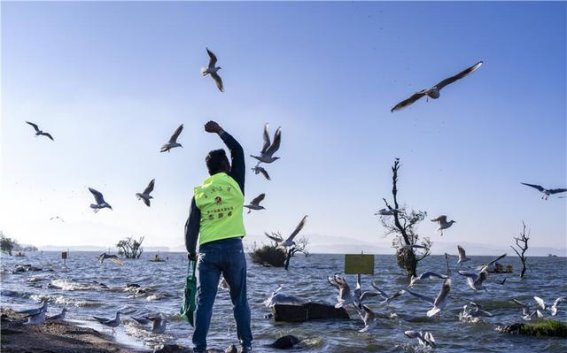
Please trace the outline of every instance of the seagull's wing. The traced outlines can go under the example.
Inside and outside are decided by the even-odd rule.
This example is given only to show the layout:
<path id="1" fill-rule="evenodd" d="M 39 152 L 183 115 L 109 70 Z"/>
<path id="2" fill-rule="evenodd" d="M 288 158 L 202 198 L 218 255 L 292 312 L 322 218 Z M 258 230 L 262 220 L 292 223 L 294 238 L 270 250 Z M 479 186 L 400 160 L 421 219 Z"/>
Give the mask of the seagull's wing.
<path id="1" fill-rule="evenodd" d="M 183 124 L 181 124 L 175 131 L 171 137 L 169 141 L 169 143 L 176 143 L 179 136 L 183 129 Z"/>
<path id="2" fill-rule="evenodd" d="M 257 207 L 260 203 L 265 197 L 265 193 L 263 193 L 261 194 L 252 200 L 251 203 L 253 205 L 257 205 Z"/>
<path id="3" fill-rule="evenodd" d="M 264 234 L 269 238 L 274 241 L 279 243 L 283 241 L 283 238 L 280 236 L 275 235 L 271 235 L 266 232 Z"/>
<path id="4" fill-rule="evenodd" d="M 463 248 L 459 245 L 456 247 L 458 248 L 459 256 L 460 259 L 465 259 L 466 257 L 466 253 L 464 249 L 465 248 Z"/>
<path id="5" fill-rule="evenodd" d="M 391 112 L 397 111 L 402 109 L 412 104 L 419 99 L 425 95 L 426 95 L 427 90 L 423 90 L 413 94 L 413 95 L 395 105 L 391 110 Z"/>
<path id="6" fill-rule="evenodd" d="M 54 139 L 51 134 L 47 133 L 41 133 L 41 135 L 47 136 L 49 138 L 53 141 L 54 141 Z"/>
<path id="7" fill-rule="evenodd" d="M 371 284 L 372 287 L 382 296 L 387 299 L 390 297 L 385 293 L 385 292 L 381 290 L 375 282 L 376 281 L 372 281 Z"/>
<path id="8" fill-rule="evenodd" d="M 420 279 L 426 279 L 430 277 L 436 277 L 442 279 L 447 279 L 448 277 L 448 276 L 441 274 L 440 274 L 433 272 L 425 272 L 420 275 Z"/>
<path id="9" fill-rule="evenodd" d="M 143 193 L 147 195 L 148 195 L 153 191 L 154 187 L 155 179 L 152 179 L 146 188 Z"/>
<path id="10" fill-rule="evenodd" d="M 481 268 L 481 272 L 485 270 L 490 266 L 496 262 L 507 256 L 507 254 L 502 254 L 504 255 L 501 255 L 497 258 L 493 260 L 486 265 Z"/>
<path id="11" fill-rule="evenodd" d="M 475 280 L 477 279 L 479 275 L 477 273 L 462 271 L 458 271 L 459 274 L 472 279 Z"/>
<path id="12" fill-rule="evenodd" d="M 262 154 L 265 153 L 271 144 L 270 137 L 268 131 L 268 124 L 266 123 L 264 127 L 263 136 L 264 144 L 261 151 Z"/>
<path id="13" fill-rule="evenodd" d="M 445 223 L 447 222 L 447 217 L 446 215 L 442 215 L 434 219 L 431 219 L 432 222 L 436 222 Z"/>
<path id="14" fill-rule="evenodd" d="M 274 139 L 273 142 L 266 151 L 266 155 L 267 154 L 271 156 L 279 149 L 281 142 L 281 127 L 280 129 L 279 126 L 274 135 Z"/>
<path id="15" fill-rule="evenodd" d="M 512 299 L 513 302 L 520 306 L 524 308 L 529 308 L 529 306 L 527 304 L 523 303 L 516 299 Z"/>
<path id="16" fill-rule="evenodd" d="M 40 131 L 37 125 L 31 122 L 27 121 L 25 122 L 30 125 L 34 128 L 36 132 L 39 132 Z"/>
<path id="17" fill-rule="evenodd" d="M 408 289 L 405 290 L 405 291 L 418 298 L 431 304 L 434 304 L 435 300 L 433 298 L 423 295 L 416 293 Z"/>
<path id="18" fill-rule="evenodd" d="M 306 221 L 307 215 L 302 218 L 302 219 L 295 229 L 291 234 L 286 240 L 286 242 L 288 241 L 292 241 L 295 237 L 302 229 L 304 226 Z"/>
<path id="19" fill-rule="evenodd" d="M 557 307 L 560 303 L 566 300 L 566 297 L 558 297 L 554 302 L 552 306 L 553 306 Z"/>
<path id="20" fill-rule="evenodd" d="M 219 73 L 214 72 L 210 74 L 211 76 L 214 80 L 216 84 L 218 89 L 222 92 L 224 92 L 224 88 L 222 79 L 221 78 L 218 74 Z"/>
<path id="21" fill-rule="evenodd" d="M 534 184 L 522 183 L 521 184 L 532 187 L 540 191 L 541 192 L 545 191 L 544 190 L 544 188 L 542 186 Z"/>
<path id="22" fill-rule="evenodd" d="M 267 180 L 271 180 L 271 179 L 268 173 L 264 168 L 260 167 L 259 168 L 260 173 L 262 173 L 262 174 Z"/>
<path id="23" fill-rule="evenodd" d="M 536 302 L 541 309 L 544 310 L 546 306 L 544 300 L 541 298 L 537 296 L 535 296 L 533 297 Z"/>
<path id="24" fill-rule="evenodd" d="M 209 62 L 208 67 L 210 68 L 214 68 L 216 64 L 217 60 L 217 58 L 215 54 L 207 48 L 206 49 L 206 50 L 208 54 L 210 59 Z"/>
<path id="25" fill-rule="evenodd" d="M 89 187 L 89 191 L 92 193 L 95 198 L 95 201 L 98 203 L 96 204 L 101 204 L 105 202 L 102 193 L 94 189 Z"/>
<path id="26" fill-rule="evenodd" d="M 477 70 L 483 63 L 484 62 L 480 61 L 479 62 L 468 68 L 453 76 L 443 80 L 436 85 L 437 89 L 440 90 L 447 85 L 452 83 L 458 80 L 463 78 L 468 75 Z"/>
<path id="27" fill-rule="evenodd" d="M 450 291 L 451 285 L 451 279 L 447 277 L 444 282 L 442 287 L 433 304 L 437 306 L 441 305 L 445 300 Z"/>
<path id="28" fill-rule="evenodd" d="M 382 294 L 372 291 L 365 291 L 365 293 L 364 291 L 360 297 L 360 302 L 361 302 L 369 298 L 374 297 Z"/>
<path id="29" fill-rule="evenodd" d="M 567 191 L 567 189 L 563 188 L 559 188 L 557 189 L 550 189 L 547 191 L 551 194 L 554 194 L 563 192 Z"/>

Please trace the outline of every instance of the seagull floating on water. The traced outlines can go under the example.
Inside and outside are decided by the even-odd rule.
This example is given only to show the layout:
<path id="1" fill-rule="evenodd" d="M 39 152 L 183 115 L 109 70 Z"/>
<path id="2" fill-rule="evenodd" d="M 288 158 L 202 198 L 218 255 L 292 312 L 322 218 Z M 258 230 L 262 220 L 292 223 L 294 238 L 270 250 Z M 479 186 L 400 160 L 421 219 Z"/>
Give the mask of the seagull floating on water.
<path id="1" fill-rule="evenodd" d="M 149 207 L 150 207 L 150 199 L 154 198 L 149 194 L 153 191 L 154 187 L 155 179 L 152 179 L 146 188 L 143 193 L 136 193 L 136 195 L 139 200 L 143 198 L 143 202 Z"/>
<path id="2" fill-rule="evenodd" d="M 521 184 L 534 188 L 543 193 L 542 199 L 547 200 L 549 196 L 550 196 L 557 193 L 561 193 L 567 191 L 567 189 L 565 188 L 551 189 L 546 189 L 539 185 L 534 184 L 522 183 Z"/>
<path id="3" fill-rule="evenodd" d="M 174 132 L 172 136 L 170 137 L 169 142 L 161 146 L 160 152 L 170 152 L 170 149 L 178 147 L 183 147 L 180 143 L 176 142 L 179 136 L 183 129 L 183 124 L 181 124 Z"/>
<path id="4" fill-rule="evenodd" d="M 26 123 L 32 126 L 35 130 L 35 137 L 40 136 L 42 135 L 47 137 L 53 141 L 54 141 L 54 139 L 51 134 L 44 132 L 43 131 L 39 129 L 38 125 L 28 121 L 26 121 Z"/>
<path id="5" fill-rule="evenodd" d="M 260 210 L 265 209 L 264 207 L 260 205 L 260 201 L 261 203 L 263 201 L 265 197 L 265 193 L 262 193 L 251 201 L 249 205 L 242 206 L 248 208 L 248 213 L 249 213 L 253 210 Z"/>
<path id="6" fill-rule="evenodd" d="M 437 231 L 440 231 L 441 235 L 442 237 L 443 235 L 443 230 L 448 228 L 452 226 L 453 223 L 456 223 L 456 221 L 452 220 L 448 222 L 447 220 L 447 216 L 446 215 L 442 215 L 434 219 L 431 219 L 432 222 L 437 222 L 439 225 Z"/>
<path id="7" fill-rule="evenodd" d="M 57 314 L 46 318 L 47 321 L 63 321 L 65 318 L 67 310 L 66 308 L 63 308 L 60 314 Z"/>
<path id="8" fill-rule="evenodd" d="M 271 179 L 267 171 L 267 170 L 262 167 L 257 165 L 258 166 L 254 166 L 256 167 L 250 168 L 256 173 L 254 174 L 259 174 L 261 173 L 267 180 L 271 180 Z"/>
<path id="9" fill-rule="evenodd" d="M 221 78 L 218 74 L 218 70 L 222 69 L 220 68 L 222 67 L 216 67 L 217 59 L 216 55 L 211 51 L 207 48 L 206 47 L 207 54 L 208 52 L 209 60 L 208 67 L 204 67 L 201 69 L 201 73 L 204 77 L 205 76 L 209 74 L 214 80 L 218 88 L 221 92 L 225 92 L 224 91 L 223 83 Z"/>
<path id="10" fill-rule="evenodd" d="M 89 187 L 88 189 L 93 195 L 95 199 L 96 203 L 97 204 L 91 204 L 90 206 L 96 214 L 100 209 L 107 208 L 112 209 L 111 205 L 106 202 L 101 192 Z"/>
<path id="11" fill-rule="evenodd" d="M 261 163 L 271 163 L 280 158 L 278 157 L 274 157 L 273 154 L 279 149 L 281 142 L 281 128 L 278 127 L 275 133 L 273 142 L 270 141 L 270 137 L 267 129 L 269 124 L 265 124 L 263 134 L 264 144 L 259 156 L 249 155 L 258 160 L 257 167 Z"/>
<path id="12" fill-rule="evenodd" d="M 119 326 L 121 321 L 120 320 L 120 311 L 117 311 L 114 319 L 103 318 L 101 317 L 93 316 L 94 319 L 103 325 L 110 327 L 115 328 Z"/>
<path id="13" fill-rule="evenodd" d="M 440 97 L 440 90 L 449 84 L 461 79 L 477 70 L 484 62 L 480 61 L 479 62 L 457 74 L 453 76 L 443 80 L 431 88 L 422 90 L 413 94 L 412 96 L 402 101 L 396 105 L 391 109 L 391 112 L 397 111 L 402 109 L 412 104 L 416 101 L 426 95 L 429 98 L 436 99 Z"/>
<path id="14" fill-rule="evenodd" d="M 441 289 L 436 298 L 427 297 L 427 296 L 416 293 L 408 289 L 406 291 L 420 299 L 432 304 L 434 307 L 427 311 L 427 316 L 431 317 L 439 313 L 446 304 L 446 299 L 450 291 L 451 285 L 451 278 L 445 279 Z"/>

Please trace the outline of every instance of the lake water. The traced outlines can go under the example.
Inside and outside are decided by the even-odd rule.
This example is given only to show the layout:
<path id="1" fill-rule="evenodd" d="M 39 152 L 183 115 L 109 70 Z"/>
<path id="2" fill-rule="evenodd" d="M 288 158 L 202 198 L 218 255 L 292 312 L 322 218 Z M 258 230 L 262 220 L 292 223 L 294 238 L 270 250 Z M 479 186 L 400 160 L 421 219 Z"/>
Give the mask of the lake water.
<path id="1" fill-rule="evenodd" d="M 567 257 L 529 257 L 527 278 L 520 280 L 519 275 L 520 265 L 516 256 L 509 256 L 500 262 L 513 265 L 513 274 L 492 274 L 485 283 L 488 290 L 475 292 L 467 286 L 465 278 L 457 273 L 456 256 L 450 260 L 452 285 L 447 305 L 438 318 L 426 318 L 426 311 L 432 306 L 406 293 L 391 303 L 390 309 L 378 305 L 379 299 L 370 299 L 366 304 L 380 314 L 398 313 L 396 319 L 379 319 L 376 328 L 364 333 L 357 332 L 364 326 L 355 311 L 348 308 L 352 320 L 336 321 L 316 321 L 301 323 L 281 323 L 264 317 L 271 311 L 261 303 L 281 284 L 285 286 L 282 292 L 308 300 L 336 303 L 337 290 L 327 282 L 327 276 L 344 272 L 344 255 L 316 254 L 307 257 L 300 255 L 292 259 L 289 271 L 279 268 L 263 267 L 249 262 L 249 301 L 252 312 L 252 327 L 258 352 L 274 352 L 278 350 L 261 347 L 288 333 L 306 339 L 295 351 L 310 352 L 413 352 L 422 350 L 415 341 L 404 336 L 405 330 L 427 330 L 433 333 L 437 344 L 436 352 L 567 352 L 567 339 L 522 337 L 502 334 L 495 331 L 496 325 L 522 322 L 520 308 L 510 301 L 514 298 L 533 305 L 533 296 L 538 295 L 551 304 L 557 297 L 567 295 Z M 68 319 L 107 332 L 112 332 L 107 328 L 103 328 L 92 319 L 92 315 L 110 317 L 119 309 L 129 314 L 123 315 L 123 323 L 114 334 L 118 341 L 148 348 L 163 341 L 191 347 L 192 329 L 188 323 L 177 318 L 182 298 L 187 266 L 186 255 L 181 253 L 160 253 L 168 262 L 153 263 L 148 260 L 155 254 L 144 254 L 140 260 L 125 260 L 122 267 L 107 260 L 101 265 L 97 260 L 97 252 L 71 252 L 65 267 L 59 253 L 53 252 L 28 253 L 26 257 L 1 256 L 1 306 L 19 309 L 36 306 L 42 298 L 49 298 L 49 315 L 58 313 L 64 307 L 68 307 Z M 228 292 L 219 289 L 209 336 L 209 346 L 223 349 L 232 343 L 237 344 L 234 321 Z M 371 290 L 370 281 L 375 279 L 386 293 L 392 293 L 407 286 L 408 280 L 397 266 L 393 255 L 376 255 L 375 260 L 375 275 L 362 275 L 362 290 Z M 171 321 L 165 334 L 156 336 L 131 321 L 130 315 L 142 315 L 151 312 L 161 312 L 169 316 Z M 478 323 L 459 322 L 458 314 L 470 299 L 481 304 L 494 315 Z M 433 271 L 445 273 L 445 256 L 430 256 L 420 263 L 418 272 Z M 427 280 L 414 285 L 414 291 L 433 297 L 437 295 L 441 286 L 441 280 Z M 469 270 L 489 261 L 493 258 L 476 256 L 462 267 Z M 35 272 L 11 273 L 18 264 L 31 264 L 44 270 Z M 137 283 L 147 291 L 138 293 L 124 290 L 127 283 Z M 556 319 L 567 322 L 567 302 L 563 302 Z M 346 275 L 352 288 L 355 284 L 355 275 Z M 498 284 L 506 278 L 505 285 Z"/>

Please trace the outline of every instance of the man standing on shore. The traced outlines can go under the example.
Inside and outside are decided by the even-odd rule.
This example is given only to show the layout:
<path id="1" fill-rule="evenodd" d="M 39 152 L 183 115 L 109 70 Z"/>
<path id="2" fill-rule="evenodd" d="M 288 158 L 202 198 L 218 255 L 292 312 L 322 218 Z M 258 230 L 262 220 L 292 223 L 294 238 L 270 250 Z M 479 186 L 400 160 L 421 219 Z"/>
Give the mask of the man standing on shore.
<path id="1" fill-rule="evenodd" d="M 229 162 L 224 149 L 210 151 L 206 158 L 206 163 L 210 177 L 205 180 L 201 186 L 195 187 L 189 217 L 185 226 L 185 242 L 190 260 L 198 260 L 197 271 L 198 285 L 195 318 L 195 328 L 192 339 L 195 353 L 207 352 L 206 340 L 221 273 L 229 285 L 238 338 L 242 346 L 242 353 L 252 352 L 251 318 L 246 289 L 247 273 L 246 260 L 241 238 L 245 235 L 243 217 L 245 167 L 243 150 L 240 144 L 214 121 L 210 121 L 205 124 L 205 132 L 218 134 L 230 151 L 232 163 Z M 199 243 L 199 254 L 196 253 L 197 239 Z"/>

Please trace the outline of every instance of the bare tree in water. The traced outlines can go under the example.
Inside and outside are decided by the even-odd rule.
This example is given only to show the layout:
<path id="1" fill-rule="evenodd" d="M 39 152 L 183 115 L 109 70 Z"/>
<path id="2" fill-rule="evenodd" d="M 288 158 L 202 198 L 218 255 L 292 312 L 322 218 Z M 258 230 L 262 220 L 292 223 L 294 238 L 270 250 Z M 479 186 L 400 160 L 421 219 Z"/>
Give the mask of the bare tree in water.
<path id="1" fill-rule="evenodd" d="M 515 243 L 516 246 L 510 246 L 516 253 L 520 259 L 522 266 L 520 277 L 523 278 L 525 275 L 527 258 L 525 254 L 528 249 L 528 243 L 530 232 L 526 232 L 526 224 L 522 221 L 523 227 L 519 237 L 514 237 Z"/>
<path id="2" fill-rule="evenodd" d="M 141 256 L 143 252 L 143 248 L 141 246 L 145 237 L 141 236 L 139 240 L 134 239 L 133 237 L 129 237 L 125 239 L 119 241 L 116 246 L 119 250 L 118 251 L 119 255 L 122 255 L 129 259 L 137 259 Z"/>
<path id="3" fill-rule="evenodd" d="M 430 250 L 432 243 L 428 237 L 424 237 L 422 241 L 415 230 L 418 223 L 424 220 L 427 215 L 426 211 L 417 211 L 413 210 L 409 211 L 404 208 L 400 208 L 397 197 L 398 191 L 397 186 L 400 163 L 397 157 L 391 170 L 393 171 L 392 181 L 393 189 L 392 187 L 393 205 L 384 198 L 382 199 L 391 215 L 380 215 L 380 219 L 383 226 L 386 230 L 387 235 L 394 233 L 393 246 L 396 250 L 396 255 L 398 266 L 406 271 L 408 277 L 417 275 L 416 271 L 418 262 L 430 255 Z"/>

